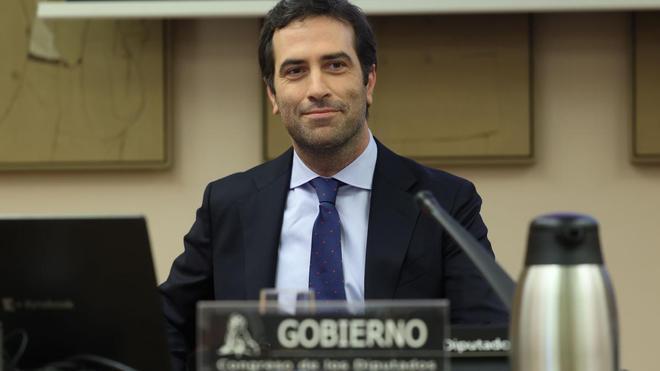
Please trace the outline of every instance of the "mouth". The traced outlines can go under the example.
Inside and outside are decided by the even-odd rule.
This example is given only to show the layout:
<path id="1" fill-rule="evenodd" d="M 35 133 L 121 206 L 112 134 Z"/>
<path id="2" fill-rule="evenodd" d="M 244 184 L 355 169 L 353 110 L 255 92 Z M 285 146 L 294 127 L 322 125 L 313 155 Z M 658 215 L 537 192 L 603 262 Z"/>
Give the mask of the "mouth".
<path id="1" fill-rule="evenodd" d="M 317 109 L 313 110 L 307 111 L 303 113 L 303 116 L 306 117 L 314 119 L 318 119 L 329 118 L 334 116 L 340 112 L 339 110 L 333 109 Z"/>

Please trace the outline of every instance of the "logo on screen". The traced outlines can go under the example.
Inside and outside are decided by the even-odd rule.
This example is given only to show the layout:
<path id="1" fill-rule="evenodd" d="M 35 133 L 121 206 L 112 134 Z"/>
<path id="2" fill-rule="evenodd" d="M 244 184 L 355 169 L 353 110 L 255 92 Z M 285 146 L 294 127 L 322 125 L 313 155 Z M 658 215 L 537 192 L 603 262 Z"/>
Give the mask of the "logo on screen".
<path id="1" fill-rule="evenodd" d="M 16 310 L 15 302 L 13 298 L 2 298 L 2 307 L 5 312 L 15 312 Z"/>
<path id="2" fill-rule="evenodd" d="M 224 343 L 225 344 L 218 349 L 218 354 L 222 356 L 235 356 L 239 357 L 246 356 L 256 356 L 260 355 L 261 351 L 260 347 L 249 332 L 247 319 L 242 315 L 238 313 L 232 313 L 229 317 L 227 321 Z"/>

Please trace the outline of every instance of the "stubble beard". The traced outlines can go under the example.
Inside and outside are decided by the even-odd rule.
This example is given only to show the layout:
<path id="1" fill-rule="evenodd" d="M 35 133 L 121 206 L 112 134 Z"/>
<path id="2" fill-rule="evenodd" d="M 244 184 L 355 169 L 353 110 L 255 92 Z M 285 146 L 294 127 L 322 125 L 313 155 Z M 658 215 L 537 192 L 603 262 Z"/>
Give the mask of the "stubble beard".
<path id="1" fill-rule="evenodd" d="M 356 150 L 360 139 L 360 134 L 364 129 L 366 125 L 366 99 L 363 99 L 359 102 L 360 110 L 352 110 L 344 104 L 339 105 L 332 105 L 336 108 L 342 108 L 341 112 L 347 115 L 342 122 L 332 123 L 323 123 L 324 128 L 318 128 L 310 127 L 313 123 L 302 122 L 300 113 L 298 109 L 287 110 L 282 112 L 282 120 L 297 149 L 311 155 L 321 158 L 343 157 L 349 155 Z M 341 117 L 335 117 L 330 120 L 341 120 Z M 325 107 L 322 103 L 320 106 Z M 330 133 L 326 132 L 328 129 Z"/>
<path id="2" fill-rule="evenodd" d="M 332 133 L 327 133 L 320 135 L 300 124 L 296 124 L 289 127 L 289 133 L 297 147 L 301 150 L 307 153 L 326 158 L 336 156 L 351 151 L 359 135 L 365 124 L 364 118 L 355 120 L 351 123 L 346 122 L 339 127 L 331 128 Z"/>

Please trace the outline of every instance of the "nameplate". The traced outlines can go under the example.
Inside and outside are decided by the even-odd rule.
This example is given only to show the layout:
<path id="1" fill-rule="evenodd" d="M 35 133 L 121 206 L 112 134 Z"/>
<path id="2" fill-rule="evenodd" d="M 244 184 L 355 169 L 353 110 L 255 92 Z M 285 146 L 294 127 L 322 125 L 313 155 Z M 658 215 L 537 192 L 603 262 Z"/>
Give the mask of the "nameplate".
<path id="1" fill-rule="evenodd" d="M 201 371 L 272 370 L 284 371 L 341 370 L 359 371 L 384 370 L 448 370 L 444 347 L 448 329 L 447 323 L 448 309 L 447 302 L 442 300 L 424 300 L 426 301 L 389 302 L 385 301 L 367 302 L 360 307 L 318 302 L 312 310 L 298 310 L 293 313 L 260 310 L 257 302 L 202 302 L 198 304 L 197 349 L 197 369 Z"/>

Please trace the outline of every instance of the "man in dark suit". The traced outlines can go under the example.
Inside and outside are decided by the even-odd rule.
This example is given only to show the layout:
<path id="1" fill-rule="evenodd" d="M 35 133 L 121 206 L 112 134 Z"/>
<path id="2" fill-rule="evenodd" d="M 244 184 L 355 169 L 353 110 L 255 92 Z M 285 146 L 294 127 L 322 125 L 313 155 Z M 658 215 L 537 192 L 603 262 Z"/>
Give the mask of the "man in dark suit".
<path id="1" fill-rule="evenodd" d="M 480 216 L 481 199 L 470 182 L 444 172 L 428 168 L 395 154 L 374 139 L 367 125 L 368 109 L 372 102 L 376 79 L 376 48 L 372 32 L 363 13 L 345 0 L 282 0 L 267 14 L 262 31 L 259 51 L 260 65 L 274 113 L 280 114 L 292 140 L 293 147 L 276 159 L 242 173 L 232 175 L 208 184 L 194 225 L 185 238 L 185 252 L 175 260 L 169 277 L 161 287 L 169 329 L 170 349 L 180 370 L 194 344 L 195 303 L 200 300 L 257 300 L 261 288 L 313 289 L 319 299 L 342 300 L 448 298 L 451 304 L 451 322 L 456 323 L 502 323 L 508 321 L 508 314 L 476 269 L 451 238 L 428 217 L 421 213 L 412 196 L 420 190 L 430 190 L 444 208 L 477 238 L 492 255 L 485 225 Z"/>

